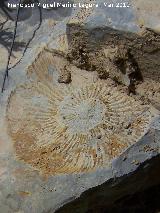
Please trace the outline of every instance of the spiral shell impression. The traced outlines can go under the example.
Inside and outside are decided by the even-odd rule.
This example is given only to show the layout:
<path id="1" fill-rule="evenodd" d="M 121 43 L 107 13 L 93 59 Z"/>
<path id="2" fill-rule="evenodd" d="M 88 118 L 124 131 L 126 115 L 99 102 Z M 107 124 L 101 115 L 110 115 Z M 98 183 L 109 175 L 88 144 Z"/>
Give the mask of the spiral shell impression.
<path id="1" fill-rule="evenodd" d="M 45 174 L 75 173 L 88 172 L 93 171 L 99 168 L 103 168 L 111 165 L 112 160 L 117 157 L 133 144 L 135 143 L 147 132 L 152 115 L 148 106 L 142 105 L 131 97 L 124 94 L 119 91 L 114 87 L 108 86 L 103 82 L 100 81 L 79 87 L 70 86 L 65 89 L 61 87 L 56 87 L 49 83 L 37 81 L 32 82 L 19 86 L 11 93 L 8 104 L 7 113 L 7 121 L 9 134 L 13 142 L 16 155 L 18 159 L 32 166 L 39 171 Z"/>

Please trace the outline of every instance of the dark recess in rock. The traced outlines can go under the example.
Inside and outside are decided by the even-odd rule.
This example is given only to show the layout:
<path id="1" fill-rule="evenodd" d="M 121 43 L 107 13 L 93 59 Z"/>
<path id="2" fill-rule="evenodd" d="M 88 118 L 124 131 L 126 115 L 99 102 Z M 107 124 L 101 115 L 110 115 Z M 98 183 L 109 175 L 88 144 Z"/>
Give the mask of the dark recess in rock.
<path id="1" fill-rule="evenodd" d="M 70 203 L 65 205 L 55 212 L 58 213 L 93 213 L 120 213 L 122 212 L 137 213 L 141 212 L 150 213 L 154 212 L 155 213 L 160 209 L 159 203 L 157 199 L 159 198 L 160 194 L 159 195 L 160 173 L 160 166 L 159 168 L 160 160 L 160 156 L 158 156 L 140 165 L 136 172 L 127 175 L 119 178 L 115 180 L 113 179 L 101 185 L 91 189 L 82 194 L 79 198 Z M 52 213 L 52 209 L 51 211 L 46 213 Z"/>

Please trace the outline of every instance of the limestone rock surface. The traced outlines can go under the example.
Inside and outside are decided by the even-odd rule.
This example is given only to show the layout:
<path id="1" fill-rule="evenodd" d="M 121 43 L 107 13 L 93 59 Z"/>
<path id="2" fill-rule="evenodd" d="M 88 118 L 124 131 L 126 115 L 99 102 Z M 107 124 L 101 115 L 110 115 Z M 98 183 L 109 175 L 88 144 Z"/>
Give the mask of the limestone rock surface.
<path id="1" fill-rule="evenodd" d="M 97 0 L 99 6 L 87 9 L 78 7 L 73 9 L 66 10 L 66 15 L 62 17 L 62 8 L 44 11 L 44 19 L 39 27 L 39 9 L 35 8 L 37 12 L 33 13 L 26 19 L 21 21 L 18 26 L 17 42 L 28 42 L 32 32 L 36 29 L 36 34 L 23 55 L 23 50 L 14 50 L 15 57 L 11 60 L 13 68 L 9 70 L 9 76 L 6 81 L 4 93 L 0 93 L 0 210 L 4 213 L 32 213 L 75 212 L 82 213 L 95 210 L 99 211 L 116 200 L 150 186 L 159 184 L 160 120 L 159 61 L 157 60 L 159 56 L 159 1 L 133 1 L 129 1 L 129 7 L 123 8 L 114 7 L 119 3 L 113 0 L 114 8 L 104 6 L 102 0 Z M 5 66 L 2 59 L 0 66 L 0 86 L 2 86 Z M 1 56 L 6 55 L 7 51 L 3 42 L 0 51 Z M 14 23 L 10 21 L 3 26 L 13 29 Z M 16 61 L 21 59 L 17 65 Z"/>

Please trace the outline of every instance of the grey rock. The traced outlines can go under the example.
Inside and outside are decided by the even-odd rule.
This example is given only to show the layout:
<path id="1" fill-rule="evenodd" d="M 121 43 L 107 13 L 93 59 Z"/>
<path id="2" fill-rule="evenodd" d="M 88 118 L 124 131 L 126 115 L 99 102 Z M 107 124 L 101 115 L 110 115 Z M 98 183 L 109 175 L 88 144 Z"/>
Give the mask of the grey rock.
<path id="1" fill-rule="evenodd" d="M 129 0 L 124 6 L 124 1 L 120 1 L 116 0 L 112 1 L 113 5 L 113 7 L 108 7 L 109 4 L 110 6 L 111 1 L 107 0 L 105 3 L 108 6 L 104 6 L 104 1 L 100 0 L 98 1 L 99 7 L 95 8 L 94 11 L 91 16 L 88 17 L 86 21 L 88 27 L 94 28 L 95 27 L 102 27 L 106 26 L 123 31 L 135 32 L 139 32 L 142 26 L 157 30 L 160 30 L 159 27 L 159 15 L 158 11 L 160 6 L 158 0 L 151 2 L 149 0 L 145 1 L 145 2 L 141 0 L 135 1 Z M 151 11 L 155 11 L 153 12 L 151 16 Z"/>
<path id="2" fill-rule="evenodd" d="M 66 43 L 59 41 L 60 36 L 68 34 L 68 22 L 73 23 L 69 18 L 75 18 L 76 14 L 80 11 L 78 8 L 67 13 L 65 17 L 61 15 L 57 16 L 55 12 L 53 16 L 57 17 L 58 21 L 55 26 L 51 27 L 47 26 L 45 20 L 26 52 L 20 63 L 9 72 L 9 78 L 6 83 L 4 93 L 0 95 L 0 210 L 4 213 L 22 212 L 25 213 L 52 213 L 56 211 L 61 212 L 70 213 L 74 212 L 81 213 L 85 212 L 89 210 L 97 209 L 101 206 L 105 208 L 109 204 L 126 195 L 131 194 L 150 186 L 159 184 L 159 169 L 160 135 L 159 126 L 160 120 L 158 110 L 156 120 L 151 123 L 149 129 L 140 140 L 131 146 L 118 157 L 112 161 L 111 167 L 98 168 L 98 169 L 89 173 L 85 172 L 69 174 L 61 174 L 51 175 L 46 179 L 36 170 L 28 164 L 18 159 L 15 154 L 12 141 L 8 133 L 6 123 L 6 110 L 10 95 L 14 90 L 17 85 L 22 85 L 30 80 L 26 70 L 37 57 L 38 53 L 42 51 L 45 46 L 55 53 L 56 52 L 66 57 L 68 49 Z M 140 31 L 140 24 L 135 20 L 142 17 L 145 23 L 143 26 L 158 30 L 159 17 L 155 11 L 151 19 L 150 11 L 146 6 L 151 4 L 153 9 L 155 6 L 147 0 L 144 6 L 142 1 L 128 2 L 133 5 L 129 8 L 109 8 L 99 7 L 94 10 L 84 21 L 86 27 L 90 32 L 91 38 L 96 41 L 103 38 L 104 34 L 92 29 L 96 26 L 99 27 L 110 27 L 121 31 L 118 35 L 125 31 L 134 33 Z M 23 38 L 26 42 L 30 37 L 30 32 L 34 29 L 32 27 L 38 18 L 32 21 L 33 15 L 28 19 L 20 23 L 18 31 L 18 39 Z M 71 65 L 71 72 L 78 83 L 80 78 L 85 79 L 88 83 L 92 77 L 94 82 L 98 79 L 96 72 L 88 72 Z M 4 68 L 0 73 L 0 86 L 2 85 Z M 27 32 L 23 35 L 22 29 L 28 30 L 31 25 L 31 31 Z M 57 73 L 52 85 L 57 84 Z M 137 5 L 141 9 L 138 11 L 132 7 Z M 47 19 L 50 13 L 45 11 Z M 108 28 L 108 32 L 112 34 L 112 29 Z M 157 7 L 157 1 L 153 1 Z M 58 72 L 54 68 L 52 72 Z M 13 27 L 13 22 L 9 25 Z M 34 80 L 37 76 L 32 76 Z M 103 2 L 99 1 L 100 5 Z M 59 62 L 58 66 L 62 65 Z M 68 36 L 68 43 L 70 41 Z"/>

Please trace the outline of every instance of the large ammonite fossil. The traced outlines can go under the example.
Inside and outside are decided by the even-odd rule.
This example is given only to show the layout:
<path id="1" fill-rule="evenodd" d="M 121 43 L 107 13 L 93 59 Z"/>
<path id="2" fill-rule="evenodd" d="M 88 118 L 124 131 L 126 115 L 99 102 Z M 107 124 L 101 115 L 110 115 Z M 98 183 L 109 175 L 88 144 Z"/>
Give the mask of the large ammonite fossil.
<path id="1" fill-rule="evenodd" d="M 138 141 L 144 135 L 147 130 L 152 116 L 149 107 L 140 104 L 133 99 L 119 92 L 116 88 L 107 86 L 100 82 L 90 84 L 80 88 L 69 87 L 69 89 L 59 90 L 51 84 L 46 84 L 37 81 L 17 87 L 10 97 L 7 110 L 7 117 L 9 133 L 13 141 L 17 157 L 45 174 L 50 174 L 67 173 L 92 171 L 98 168 L 105 167 L 111 164 L 112 159 L 119 156 L 123 152 L 131 145 Z"/>

